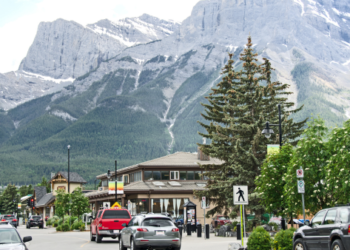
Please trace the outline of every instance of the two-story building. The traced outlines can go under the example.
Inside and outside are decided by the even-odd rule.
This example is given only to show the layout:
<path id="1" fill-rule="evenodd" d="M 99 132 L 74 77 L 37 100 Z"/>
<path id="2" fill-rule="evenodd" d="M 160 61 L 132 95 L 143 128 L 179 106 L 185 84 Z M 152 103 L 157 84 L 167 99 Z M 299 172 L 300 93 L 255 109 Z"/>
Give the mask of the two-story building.
<path id="1" fill-rule="evenodd" d="M 199 152 L 199 154 L 182 152 L 178 152 L 173 154 L 148 161 L 117 170 L 117 181 L 124 181 L 124 194 L 117 197 L 122 206 L 128 207 L 132 214 L 145 213 L 151 212 L 156 213 L 168 212 L 175 217 L 184 217 L 184 211 L 183 205 L 189 200 L 197 205 L 197 217 L 202 224 L 204 212 L 201 208 L 200 203 L 201 198 L 194 195 L 194 190 L 204 190 L 206 187 L 206 180 L 203 176 L 203 171 L 198 164 L 223 164 L 220 160 L 211 158 Z M 115 195 L 108 193 L 108 180 L 106 173 L 95 177 L 101 181 L 101 187 L 96 191 L 85 194 L 89 199 L 91 205 L 90 208 L 95 212 L 103 206 L 103 202 L 110 202 L 112 205 L 115 201 Z M 114 181 L 116 176 L 112 170 L 110 181 Z"/>

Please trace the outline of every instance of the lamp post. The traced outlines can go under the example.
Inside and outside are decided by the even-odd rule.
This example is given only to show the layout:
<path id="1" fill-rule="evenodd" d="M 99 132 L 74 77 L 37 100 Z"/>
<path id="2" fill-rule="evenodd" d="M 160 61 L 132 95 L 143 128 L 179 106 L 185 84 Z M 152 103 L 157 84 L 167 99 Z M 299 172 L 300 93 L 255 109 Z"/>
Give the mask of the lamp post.
<path id="1" fill-rule="evenodd" d="M 67 146 L 68 150 L 68 195 L 70 192 L 70 145 Z"/>
<path id="2" fill-rule="evenodd" d="M 115 202 L 117 202 L 117 160 L 115 160 Z"/>

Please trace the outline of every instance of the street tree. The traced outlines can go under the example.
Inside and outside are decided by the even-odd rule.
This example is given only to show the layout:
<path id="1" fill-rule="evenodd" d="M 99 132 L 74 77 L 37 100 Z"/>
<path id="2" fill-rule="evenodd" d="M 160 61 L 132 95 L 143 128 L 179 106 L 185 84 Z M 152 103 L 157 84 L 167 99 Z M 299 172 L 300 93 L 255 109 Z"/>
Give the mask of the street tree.
<path id="1" fill-rule="evenodd" d="M 17 213 L 18 211 L 18 203 L 20 202 L 20 198 L 19 194 L 15 185 L 13 185 L 9 184 L 6 188 L 2 194 L 0 204 L 1 204 L 0 208 L 0 212 L 3 214 L 4 213 L 13 213 L 13 212 Z"/>
<path id="2" fill-rule="evenodd" d="M 288 205 L 287 210 L 289 214 L 297 215 L 302 213 L 302 201 L 301 196 L 298 192 L 296 171 L 301 167 L 304 169 L 305 191 L 305 205 L 308 213 L 314 214 L 321 209 L 329 206 L 331 199 L 329 192 L 325 187 L 326 168 L 325 168 L 330 157 L 330 153 L 328 145 L 325 141 L 327 140 L 328 129 L 322 119 L 318 118 L 312 120 L 308 123 L 308 127 L 304 132 L 295 150 L 289 166 L 287 174 L 284 177 L 286 181 L 284 189 L 284 196 Z"/>
<path id="3" fill-rule="evenodd" d="M 277 105 L 281 103 L 282 115 L 283 143 L 289 142 L 295 144 L 297 139 L 301 134 L 305 121 L 295 122 L 288 116 L 292 113 L 298 112 L 302 107 L 293 110 L 294 103 L 288 102 L 287 97 L 292 93 L 287 91 L 289 85 L 278 82 L 272 82 L 271 77 L 272 69 L 269 60 L 264 58 L 262 64 L 258 65 L 257 55 L 254 51 L 250 36 L 246 47 L 240 57 L 243 69 L 239 71 L 234 70 L 233 54 L 229 54 L 229 59 L 222 72 L 223 78 L 206 98 L 209 103 L 202 103 L 206 111 L 202 115 L 210 124 L 199 122 L 205 129 L 207 133 L 198 133 L 203 137 L 209 139 L 210 144 L 198 144 L 200 148 L 205 154 L 223 161 L 221 165 L 210 164 L 200 166 L 206 171 L 205 175 L 209 178 L 206 191 L 195 192 L 200 196 L 211 197 L 215 207 L 208 212 L 207 216 L 222 213 L 226 214 L 230 213 L 233 204 L 232 185 L 248 185 L 248 190 L 251 195 L 248 208 L 253 212 L 259 213 L 262 209 L 258 202 L 258 197 L 255 192 L 255 178 L 260 174 L 260 170 L 266 155 L 266 144 L 273 142 L 278 142 L 278 135 L 274 136 L 270 140 L 265 138 L 261 133 L 266 121 L 273 123 L 278 123 L 278 112 Z"/>
<path id="4" fill-rule="evenodd" d="M 89 206 L 89 199 L 83 195 L 81 188 L 78 188 L 74 190 L 74 191 L 71 195 L 71 212 L 73 216 L 77 216 L 80 220 L 81 215 L 90 211 Z"/>
<path id="5" fill-rule="evenodd" d="M 350 177 L 350 137 L 349 139 L 350 131 L 350 119 L 344 123 L 343 128 L 336 128 L 331 132 L 330 137 L 328 142 L 330 153 L 331 154 L 326 168 L 326 175 L 324 184 L 327 191 L 331 194 L 328 205 L 333 206 L 337 204 L 348 204 L 350 201 L 348 195 L 350 191 L 350 185 L 349 181 Z"/>
<path id="6" fill-rule="evenodd" d="M 64 216 L 68 214 L 69 213 L 70 205 L 70 194 L 66 193 L 65 190 L 60 189 L 56 191 L 57 193 L 55 203 L 55 211 L 58 216 L 62 218 L 63 218 L 63 222 L 64 220 Z"/>
<path id="7" fill-rule="evenodd" d="M 43 176 L 42 179 L 41 183 L 37 184 L 37 186 L 41 186 L 46 187 L 47 194 L 48 193 L 52 192 L 51 191 L 51 186 L 50 182 L 46 179 L 47 178 Z"/>
<path id="8" fill-rule="evenodd" d="M 277 215 L 278 216 L 283 216 L 289 215 L 290 218 L 292 216 L 286 213 L 285 209 L 287 208 L 286 199 L 284 195 L 284 191 L 283 187 L 285 186 L 286 182 L 285 176 L 287 172 L 294 150 L 292 145 L 286 144 L 281 148 L 280 152 L 275 154 L 267 155 L 266 159 L 263 164 L 261 170 L 261 175 L 256 177 L 255 183 L 257 187 L 256 190 L 259 194 L 260 204 L 263 205 L 268 213 Z"/>

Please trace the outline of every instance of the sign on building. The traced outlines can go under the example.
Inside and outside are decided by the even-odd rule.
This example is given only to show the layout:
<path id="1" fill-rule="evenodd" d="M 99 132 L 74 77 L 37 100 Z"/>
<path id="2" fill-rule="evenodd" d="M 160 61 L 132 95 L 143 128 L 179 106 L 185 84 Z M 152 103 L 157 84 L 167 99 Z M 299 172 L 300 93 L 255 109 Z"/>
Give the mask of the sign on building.
<path id="1" fill-rule="evenodd" d="M 233 186 L 233 193 L 234 201 L 234 205 L 248 205 L 248 186 Z"/>

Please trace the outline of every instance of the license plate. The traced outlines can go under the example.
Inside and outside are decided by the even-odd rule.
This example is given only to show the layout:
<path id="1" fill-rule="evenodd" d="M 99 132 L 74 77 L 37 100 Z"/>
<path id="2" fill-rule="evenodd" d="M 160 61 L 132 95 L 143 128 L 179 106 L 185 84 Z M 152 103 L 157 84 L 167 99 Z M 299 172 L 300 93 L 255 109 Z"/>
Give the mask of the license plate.
<path id="1" fill-rule="evenodd" d="M 165 235 L 164 232 L 165 231 L 156 231 L 156 235 Z"/>
<path id="2" fill-rule="evenodd" d="M 114 230 L 114 233 L 119 233 L 121 231 L 119 230 Z"/>

